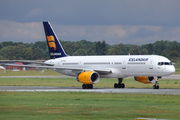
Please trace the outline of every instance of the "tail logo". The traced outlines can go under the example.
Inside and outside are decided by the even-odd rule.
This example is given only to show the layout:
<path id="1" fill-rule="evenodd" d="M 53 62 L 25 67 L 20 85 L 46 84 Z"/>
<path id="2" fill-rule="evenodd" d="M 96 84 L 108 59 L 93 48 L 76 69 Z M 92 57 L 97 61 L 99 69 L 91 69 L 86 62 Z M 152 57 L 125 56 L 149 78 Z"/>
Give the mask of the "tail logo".
<path id="1" fill-rule="evenodd" d="M 47 36 L 48 44 L 50 48 L 54 48 L 54 50 L 58 49 L 56 47 L 55 40 L 54 36 L 50 35 L 51 36 Z"/>

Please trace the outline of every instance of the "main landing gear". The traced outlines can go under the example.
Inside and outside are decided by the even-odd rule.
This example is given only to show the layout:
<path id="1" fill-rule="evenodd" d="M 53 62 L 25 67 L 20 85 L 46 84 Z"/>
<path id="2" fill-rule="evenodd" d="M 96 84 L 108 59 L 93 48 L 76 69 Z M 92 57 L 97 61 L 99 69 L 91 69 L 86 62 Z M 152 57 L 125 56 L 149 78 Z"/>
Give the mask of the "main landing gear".
<path id="1" fill-rule="evenodd" d="M 91 84 L 83 84 L 82 87 L 84 89 L 93 89 L 93 85 Z"/>
<path id="2" fill-rule="evenodd" d="M 158 80 L 159 78 L 160 80 L 161 76 L 158 76 L 156 80 L 155 78 L 156 82 L 155 80 L 155 85 L 153 85 L 153 89 L 159 89 L 159 85 Z"/>
<path id="3" fill-rule="evenodd" d="M 114 88 L 125 88 L 125 84 L 123 82 L 122 84 L 123 78 L 118 78 L 118 80 L 119 82 L 114 84 Z"/>

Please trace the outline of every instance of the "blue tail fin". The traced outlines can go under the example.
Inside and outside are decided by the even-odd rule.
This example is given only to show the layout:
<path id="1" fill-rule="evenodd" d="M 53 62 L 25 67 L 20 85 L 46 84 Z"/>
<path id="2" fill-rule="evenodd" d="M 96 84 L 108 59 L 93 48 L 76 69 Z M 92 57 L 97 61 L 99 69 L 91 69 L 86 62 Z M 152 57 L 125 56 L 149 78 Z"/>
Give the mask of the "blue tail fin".
<path id="1" fill-rule="evenodd" d="M 49 22 L 43 22 L 44 29 L 46 38 L 47 39 L 47 43 L 49 50 L 49 54 L 51 59 L 63 57 L 67 56 L 57 37 L 51 26 Z"/>

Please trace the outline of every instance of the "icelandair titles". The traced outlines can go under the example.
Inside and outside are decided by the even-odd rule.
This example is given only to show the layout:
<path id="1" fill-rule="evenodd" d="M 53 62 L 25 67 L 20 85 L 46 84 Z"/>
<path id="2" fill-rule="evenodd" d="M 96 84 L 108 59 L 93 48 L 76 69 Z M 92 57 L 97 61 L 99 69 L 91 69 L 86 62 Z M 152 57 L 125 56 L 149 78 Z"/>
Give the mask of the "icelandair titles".
<path id="1" fill-rule="evenodd" d="M 50 53 L 51 56 L 55 55 L 53 56 L 60 55 L 62 54 L 60 53 Z"/>
<path id="2" fill-rule="evenodd" d="M 129 58 L 129 61 L 148 61 L 148 58 Z"/>

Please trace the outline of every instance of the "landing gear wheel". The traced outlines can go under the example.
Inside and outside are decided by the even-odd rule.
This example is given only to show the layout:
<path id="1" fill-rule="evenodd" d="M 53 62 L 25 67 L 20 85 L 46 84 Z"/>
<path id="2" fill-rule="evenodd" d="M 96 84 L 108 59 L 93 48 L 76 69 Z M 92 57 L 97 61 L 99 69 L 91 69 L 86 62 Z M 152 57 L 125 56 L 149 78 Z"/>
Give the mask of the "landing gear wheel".
<path id="1" fill-rule="evenodd" d="M 116 82 L 114 85 L 114 88 L 118 88 L 118 84 Z"/>
<path id="2" fill-rule="evenodd" d="M 93 85 L 91 84 L 83 84 L 82 87 L 82 89 L 93 89 Z"/>
<path id="3" fill-rule="evenodd" d="M 123 82 L 121 85 L 121 88 L 125 88 L 125 84 Z"/>
<path id="4" fill-rule="evenodd" d="M 125 88 L 125 84 L 124 83 L 120 84 L 115 83 L 114 86 L 114 88 Z"/>
<path id="5" fill-rule="evenodd" d="M 94 87 L 92 86 L 94 85 L 90 84 L 85 85 L 88 86 L 85 88 L 89 89 L 92 89 Z"/>
<path id="6" fill-rule="evenodd" d="M 154 84 L 153 89 L 159 89 L 159 85 L 155 85 Z"/>
<path id="7" fill-rule="evenodd" d="M 118 88 L 121 88 L 121 84 L 118 83 Z"/>
<path id="8" fill-rule="evenodd" d="M 122 84 L 118 84 L 118 88 L 122 88 Z"/>
<path id="9" fill-rule="evenodd" d="M 118 84 L 118 88 L 124 88 L 125 86 L 125 84 L 123 82 L 122 84 Z"/>
<path id="10" fill-rule="evenodd" d="M 82 87 L 82 89 L 86 89 L 86 84 L 83 84 Z"/>
<path id="11" fill-rule="evenodd" d="M 114 88 L 125 88 L 125 84 L 123 82 L 122 84 L 123 78 L 118 78 L 118 80 L 119 82 L 114 84 Z"/>
<path id="12" fill-rule="evenodd" d="M 93 85 L 91 83 L 91 88 L 89 89 L 93 89 Z"/>

